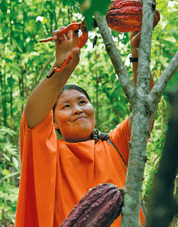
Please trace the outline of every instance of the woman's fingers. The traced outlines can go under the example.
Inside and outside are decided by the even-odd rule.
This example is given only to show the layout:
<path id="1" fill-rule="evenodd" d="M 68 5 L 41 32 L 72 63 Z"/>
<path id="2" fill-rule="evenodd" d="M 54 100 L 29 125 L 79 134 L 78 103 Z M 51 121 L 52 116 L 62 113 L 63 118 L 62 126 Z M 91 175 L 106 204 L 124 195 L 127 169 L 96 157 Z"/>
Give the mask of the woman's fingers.
<path id="1" fill-rule="evenodd" d="M 73 50 L 71 52 L 71 58 L 73 59 L 74 58 L 78 59 L 80 54 L 80 48 L 78 47 L 77 47 L 73 48 Z"/>
<path id="2" fill-rule="evenodd" d="M 52 35 L 53 39 L 56 43 L 57 44 L 58 44 L 62 41 L 66 39 L 71 40 L 71 41 L 73 40 L 74 44 L 77 44 L 72 46 L 74 46 L 78 45 L 78 30 L 74 31 L 72 35 L 72 32 L 70 31 L 66 32 L 65 34 L 61 35 L 60 34 L 63 29 L 65 29 L 65 27 L 61 27 L 57 30 L 53 31 Z"/>
<path id="3" fill-rule="evenodd" d="M 65 39 L 65 37 L 66 36 L 62 35 L 58 37 L 58 36 L 61 32 L 64 28 L 65 30 L 65 27 L 61 27 L 57 30 L 53 31 L 52 36 L 53 40 L 56 42 L 57 41 L 61 41 Z"/>
<path id="4" fill-rule="evenodd" d="M 69 31 L 64 34 L 60 36 L 59 36 L 62 30 L 66 28 L 64 27 L 60 27 L 59 29 L 53 32 L 52 36 L 56 44 L 56 64 L 60 66 L 61 64 L 62 66 L 63 62 L 68 58 L 69 54 L 71 57 L 65 68 L 69 68 L 74 69 L 78 63 L 79 62 L 79 58 L 80 48 L 77 47 L 78 43 L 78 31 L 74 31 L 72 35 L 72 31 Z"/>
<path id="5" fill-rule="evenodd" d="M 76 47 L 72 49 L 71 54 L 71 60 L 69 62 L 69 67 L 68 65 L 69 69 L 71 66 L 73 68 L 74 66 L 75 68 L 79 61 L 80 52 L 80 48 L 78 47 Z"/>
<path id="6" fill-rule="evenodd" d="M 69 32 L 65 33 L 66 38 L 68 39 L 72 39 L 72 35 L 71 31 L 67 31 Z"/>

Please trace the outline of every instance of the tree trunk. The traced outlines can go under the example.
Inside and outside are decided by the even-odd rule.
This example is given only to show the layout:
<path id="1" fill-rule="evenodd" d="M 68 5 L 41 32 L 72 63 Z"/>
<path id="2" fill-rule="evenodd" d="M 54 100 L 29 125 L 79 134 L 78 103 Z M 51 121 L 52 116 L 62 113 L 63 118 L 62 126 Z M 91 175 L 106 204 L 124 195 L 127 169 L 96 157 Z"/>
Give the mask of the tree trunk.
<path id="1" fill-rule="evenodd" d="M 105 17 L 100 16 L 98 13 L 95 13 L 95 17 L 106 47 L 106 49 L 110 57 L 116 72 L 120 80 L 121 85 L 132 107 L 132 126 L 130 148 L 130 152 L 127 178 L 126 183 L 126 192 L 124 199 L 123 215 L 122 222 L 122 227 L 136 227 L 140 226 L 139 221 L 139 214 L 142 183 L 146 158 L 146 145 L 149 132 L 149 121 L 152 114 L 156 111 L 158 103 L 164 90 L 172 75 L 178 67 L 178 51 L 171 61 L 169 65 L 150 92 L 149 91 L 150 70 L 149 67 L 150 58 L 151 40 L 153 26 L 154 8 L 155 4 L 153 1 L 152 5 L 148 0 L 145 0 L 143 6 L 143 17 L 142 24 L 141 43 L 138 51 L 139 57 L 138 68 L 137 87 L 133 86 L 118 52 L 111 35 L 106 22 Z"/>

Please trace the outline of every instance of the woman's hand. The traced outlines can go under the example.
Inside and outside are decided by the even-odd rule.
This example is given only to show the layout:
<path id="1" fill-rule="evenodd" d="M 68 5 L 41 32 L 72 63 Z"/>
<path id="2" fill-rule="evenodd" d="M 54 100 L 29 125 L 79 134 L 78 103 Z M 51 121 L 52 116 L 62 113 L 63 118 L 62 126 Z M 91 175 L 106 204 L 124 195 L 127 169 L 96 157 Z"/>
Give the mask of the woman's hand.
<path id="1" fill-rule="evenodd" d="M 75 68 L 79 61 L 79 54 L 80 50 L 77 46 L 76 44 L 78 39 L 78 33 L 76 32 L 75 31 L 72 35 L 71 31 L 67 32 L 66 34 L 59 37 L 57 37 L 58 33 L 59 33 L 66 27 L 60 27 L 59 29 L 54 31 L 52 35 L 54 42 L 55 40 L 56 46 L 55 50 L 56 52 L 56 64 L 59 68 L 61 66 L 70 53 L 71 53 L 71 58 L 69 62 L 66 67 L 67 68 Z"/>
<path id="2" fill-rule="evenodd" d="M 140 45 L 140 43 L 141 31 L 133 31 L 135 32 L 131 32 L 130 37 L 131 47 L 132 57 L 137 58 L 138 56 L 138 54 L 136 50 Z M 153 26 L 153 30 L 154 28 L 158 23 L 160 19 L 160 14 L 158 10 L 156 8 L 155 10 L 154 19 Z"/>

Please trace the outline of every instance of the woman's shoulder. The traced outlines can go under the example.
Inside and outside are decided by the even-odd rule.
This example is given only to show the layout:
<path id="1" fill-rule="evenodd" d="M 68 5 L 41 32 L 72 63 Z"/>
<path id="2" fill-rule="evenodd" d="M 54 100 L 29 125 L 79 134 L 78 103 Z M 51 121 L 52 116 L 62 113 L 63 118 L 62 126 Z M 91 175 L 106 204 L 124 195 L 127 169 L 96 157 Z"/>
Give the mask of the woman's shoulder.
<path id="1" fill-rule="evenodd" d="M 131 130 L 131 121 L 130 116 L 128 117 L 120 124 L 119 124 L 113 129 L 109 132 L 110 139 L 112 140 L 113 137 L 118 136 L 121 134 L 122 134 L 127 137 L 130 136 Z"/>
<path id="2" fill-rule="evenodd" d="M 26 120 L 25 115 L 25 108 L 24 108 L 21 119 L 20 127 L 28 130 L 29 131 L 41 130 L 39 129 L 44 128 L 48 125 L 52 125 L 53 123 L 53 114 L 52 109 L 49 113 L 41 122 L 34 127 L 32 128 L 29 127 Z"/>
<path id="3" fill-rule="evenodd" d="M 23 145 L 26 144 L 30 145 L 31 144 L 39 144 L 37 143 L 43 144 L 48 142 L 49 143 L 55 143 L 56 140 L 57 142 L 57 137 L 54 126 L 53 121 L 53 115 L 52 110 L 48 115 L 45 119 L 44 119 L 37 125 L 33 128 L 32 129 L 28 127 L 25 117 L 25 111 L 23 111 L 21 119 L 20 128 L 20 136 L 21 148 L 23 148 Z"/>

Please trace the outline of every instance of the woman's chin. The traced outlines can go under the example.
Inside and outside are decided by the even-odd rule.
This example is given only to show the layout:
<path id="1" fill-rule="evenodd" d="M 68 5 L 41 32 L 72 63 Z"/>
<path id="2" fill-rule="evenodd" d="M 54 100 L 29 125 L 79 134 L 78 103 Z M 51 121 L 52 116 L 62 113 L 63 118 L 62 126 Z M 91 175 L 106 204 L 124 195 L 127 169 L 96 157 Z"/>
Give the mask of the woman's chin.
<path id="1" fill-rule="evenodd" d="M 77 130 L 72 133 L 70 133 L 71 135 L 64 136 L 65 141 L 70 142 L 81 142 L 86 141 L 91 139 L 91 136 L 93 129 L 89 130 L 86 130 L 86 128 L 84 129 Z"/>

